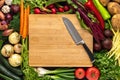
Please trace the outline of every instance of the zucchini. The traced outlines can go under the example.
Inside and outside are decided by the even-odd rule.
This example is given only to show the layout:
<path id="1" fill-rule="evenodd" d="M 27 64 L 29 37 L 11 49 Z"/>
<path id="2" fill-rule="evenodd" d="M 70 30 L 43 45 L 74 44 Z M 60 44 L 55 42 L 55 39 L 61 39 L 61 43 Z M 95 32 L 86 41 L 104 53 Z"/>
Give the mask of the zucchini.
<path id="1" fill-rule="evenodd" d="M 7 59 L 4 58 L 0 52 L 0 62 L 9 70 L 19 76 L 21 76 L 23 74 L 21 69 L 14 67 L 13 67 L 8 63 Z"/>
<path id="2" fill-rule="evenodd" d="M 7 76 L 0 73 L 0 77 L 5 80 L 14 80 L 11 78 L 7 77 Z"/>
<path id="3" fill-rule="evenodd" d="M 13 74 L 17 72 L 12 73 L 12 72 L 7 69 L 1 64 L 0 65 L 0 72 L 5 75 L 13 79 L 14 80 L 22 80 L 19 76 L 15 75 L 16 74 Z"/>

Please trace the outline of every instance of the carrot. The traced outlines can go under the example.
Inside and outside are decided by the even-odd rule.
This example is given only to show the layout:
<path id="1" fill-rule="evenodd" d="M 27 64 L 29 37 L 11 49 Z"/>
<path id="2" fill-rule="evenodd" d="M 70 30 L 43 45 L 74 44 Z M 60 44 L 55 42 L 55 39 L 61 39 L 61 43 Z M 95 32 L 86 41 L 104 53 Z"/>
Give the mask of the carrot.
<path id="1" fill-rule="evenodd" d="M 24 21 L 23 20 L 24 11 L 24 7 L 23 0 L 21 0 L 20 3 L 20 35 L 22 35 L 23 27 L 24 22 L 23 24 Z"/>
<path id="2" fill-rule="evenodd" d="M 29 11 L 29 7 L 28 5 L 25 9 L 24 16 L 24 23 L 23 27 L 24 25 L 23 30 L 22 37 L 25 38 L 26 38 L 26 37 L 28 34 L 28 23 Z"/>
<path id="3" fill-rule="evenodd" d="M 22 21 L 24 21 L 22 34 L 22 38 L 25 39 L 27 35 L 27 31 L 26 33 L 27 29 L 27 8 L 25 8 L 24 13 L 24 20 Z"/>
<path id="4" fill-rule="evenodd" d="M 27 9 L 27 36 L 29 34 L 29 30 L 28 32 L 29 29 L 28 30 L 29 25 L 29 16 L 30 10 L 30 6 L 28 4 Z"/>

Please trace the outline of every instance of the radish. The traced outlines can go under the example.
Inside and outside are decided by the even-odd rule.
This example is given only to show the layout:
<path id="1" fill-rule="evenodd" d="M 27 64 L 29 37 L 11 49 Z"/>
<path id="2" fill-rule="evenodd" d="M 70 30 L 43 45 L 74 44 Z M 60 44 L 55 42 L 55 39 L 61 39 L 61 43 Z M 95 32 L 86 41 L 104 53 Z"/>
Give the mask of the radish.
<path id="1" fill-rule="evenodd" d="M 36 7 L 35 9 L 34 7 L 34 14 L 40 14 L 41 13 L 40 8 Z"/>
<path id="2" fill-rule="evenodd" d="M 61 7 L 58 8 L 59 12 L 64 12 L 64 9 Z"/>
<path id="3" fill-rule="evenodd" d="M 68 11 L 69 9 L 68 5 L 66 5 L 63 7 L 64 11 Z"/>
<path id="4" fill-rule="evenodd" d="M 52 14 L 56 14 L 57 11 L 56 8 L 52 8 L 52 10 L 51 8 Z"/>

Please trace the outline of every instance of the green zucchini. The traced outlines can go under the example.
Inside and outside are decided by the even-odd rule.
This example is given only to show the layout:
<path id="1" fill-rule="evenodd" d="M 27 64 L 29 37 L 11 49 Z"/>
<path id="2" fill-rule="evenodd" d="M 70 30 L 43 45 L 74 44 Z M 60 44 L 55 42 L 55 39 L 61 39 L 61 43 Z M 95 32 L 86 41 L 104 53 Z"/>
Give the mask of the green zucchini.
<path id="1" fill-rule="evenodd" d="M 17 72 L 12 73 L 12 72 L 7 69 L 1 64 L 0 65 L 0 72 L 5 75 L 13 79 L 14 80 L 22 80 L 19 76 L 15 75 L 16 74 L 13 74 Z"/>
<path id="2" fill-rule="evenodd" d="M 13 67 L 8 63 L 7 59 L 4 58 L 0 52 L 0 62 L 9 70 L 19 76 L 21 76 L 23 74 L 21 69 L 19 68 Z"/>
<path id="3" fill-rule="evenodd" d="M 5 80 L 14 80 L 11 78 L 7 77 L 7 76 L 0 73 L 0 77 Z"/>

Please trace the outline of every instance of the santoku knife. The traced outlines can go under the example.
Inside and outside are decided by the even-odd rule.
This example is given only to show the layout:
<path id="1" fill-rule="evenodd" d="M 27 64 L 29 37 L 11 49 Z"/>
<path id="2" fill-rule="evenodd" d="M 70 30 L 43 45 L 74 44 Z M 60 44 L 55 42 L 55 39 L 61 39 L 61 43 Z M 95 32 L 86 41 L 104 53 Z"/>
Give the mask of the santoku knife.
<path id="1" fill-rule="evenodd" d="M 66 17 L 62 17 L 64 23 L 69 33 L 76 44 L 77 45 L 82 44 L 88 55 L 92 63 L 95 61 L 95 60 L 92 53 L 88 47 L 85 43 L 83 39 L 81 37 L 78 32 L 75 28 L 71 21 L 67 18 Z"/>

